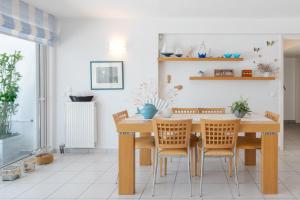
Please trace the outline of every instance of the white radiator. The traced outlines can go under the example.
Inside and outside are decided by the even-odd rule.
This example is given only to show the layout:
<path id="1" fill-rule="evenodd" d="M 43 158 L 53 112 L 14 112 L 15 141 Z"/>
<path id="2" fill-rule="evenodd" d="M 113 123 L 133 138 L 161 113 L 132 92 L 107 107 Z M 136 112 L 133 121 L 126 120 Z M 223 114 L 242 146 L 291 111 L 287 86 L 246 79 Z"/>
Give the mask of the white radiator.
<path id="1" fill-rule="evenodd" d="M 96 112 L 96 102 L 66 102 L 65 123 L 65 134 L 66 148 L 93 148 L 96 146 L 97 136 Z"/>

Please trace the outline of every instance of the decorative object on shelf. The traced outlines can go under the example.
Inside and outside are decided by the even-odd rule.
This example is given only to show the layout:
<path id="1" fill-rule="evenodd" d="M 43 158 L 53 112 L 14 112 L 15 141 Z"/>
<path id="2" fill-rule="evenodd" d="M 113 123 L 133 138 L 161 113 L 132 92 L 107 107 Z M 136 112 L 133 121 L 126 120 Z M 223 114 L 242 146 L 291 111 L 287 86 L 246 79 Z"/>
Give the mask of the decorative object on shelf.
<path id="1" fill-rule="evenodd" d="M 183 55 L 183 50 L 180 48 L 176 48 L 174 56 L 175 55 L 177 57 L 182 57 Z"/>
<path id="2" fill-rule="evenodd" d="M 234 53 L 233 56 L 233 58 L 239 58 L 240 56 L 240 54 L 236 53 Z"/>
<path id="3" fill-rule="evenodd" d="M 198 73 L 198 74 L 200 77 L 204 76 L 204 71 L 199 70 Z"/>
<path id="4" fill-rule="evenodd" d="M 275 41 L 273 40 L 269 41 L 266 41 L 267 48 L 268 47 L 270 47 L 274 45 L 275 43 Z"/>
<path id="5" fill-rule="evenodd" d="M 253 50 L 255 53 L 258 53 L 261 49 L 257 47 L 254 47 Z"/>
<path id="6" fill-rule="evenodd" d="M 173 55 L 175 53 L 169 52 L 164 52 L 160 53 L 160 54 L 166 57 L 169 57 Z"/>
<path id="7" fill-rule="evenodd" d="M 94 96 L 69 96 L 72 102 L 91 102 Z"/>
<path id="8" fill-rule="evenodd" d="M 268 64 L 263 64 L 261 63 L 257 65 L 257 70 L 261 73 L 262 73 L 264 77 L 267 77 L 272 76 L 273 72 L 273 71 L 272 67 Z"/>
<path id="9" fill-rule="evenodd" d="M 242 70 L 242 77 L 252 77 L 253 75 L 253 71 L 251 70 Z"/>
<path id="10" fill-rule="evenodd" d="M 248 104 L 248 100 L 241 97 L 240 100 L 233 102 L 231 106 L 231 110 L 237 118 L 242 118 L 247 114 L 251 112 L 250 108 Z"/>
<path id="11" fill-rule="evenodd" d="M 206 47 L 204 41 L 203 41 L 200 46 L 198 52 L 198 57 L 201 58 L 205 58 L 207 54 L 206 49 Z"/>
<path id="12" fill-rule="evenodd" d="M 171 82 L 171 77 L 172 79 L 171 75 L 167 75 L 167 83 L 170 84 Z"/>
<path id="13" fill-rule="evenodd" d="M 123 61 L 91 61 L 90 64 L 91 87 L 92 90 L 117 90 L 124 89 L 124 78 L 123 65 Z"/>
<path id="14" fill-rule="evenodd" d="M 194 51 L 192 47 L 191 47 L 187 49 L 185 54 L 187 58 L 188 57 L 190 57 L 188 58 L 193 57 Z"/>
<path id="15" fill-rule="evenodd" d="M 137 114 L 141 114 L 144 118 L 145 119 L 152 119 L 154 116 L 158 111 L 156 107 L 152 104 L 150 103 L 146 103 L 142 109 L 137 108 Z"/>
<path id="16" fill-rule="evenodd" d="M 27 173 L 29 172 L 33 172 L 35 170 L 36 160 L 34 157 L 29 159 L 28 159 L 23 162 L 24 171 Z"/>
<path id="17" fill-rule="evenodd" d="M 234 70 L 232 69 L 215 69 L 214 72 L 214 76 L 219 77 L 233 77 L 234 75 Z"/>
<path id="18" fill-rule="evenodd" d="M 225 55 L 224 53 L 224 58 L 231 58 L 232 56 L 232 54 L 226 53 Z"/>
<path id="19" fill-rule="evenodd" d="M 17 179 L 21 177 L 21 170 L 20 166 L 6 166 L 8 167 L 4 167 L 1 171 L 2 171 L 1 175 L 2 173 L 2 180 L 5 181 L 12 181 Z"/>

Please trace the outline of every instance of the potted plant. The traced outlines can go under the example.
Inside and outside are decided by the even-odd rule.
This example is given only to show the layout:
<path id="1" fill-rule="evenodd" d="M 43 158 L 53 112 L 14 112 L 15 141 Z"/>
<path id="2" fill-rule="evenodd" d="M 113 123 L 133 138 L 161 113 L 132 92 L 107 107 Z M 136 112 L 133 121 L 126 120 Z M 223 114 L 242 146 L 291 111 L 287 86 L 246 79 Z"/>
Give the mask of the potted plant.
<path id="1" fill-rule="evenodd" d="M 19 91 L 18 83 L 21 77 L 20 73 L 16 71 L 16 65 L 22 58 L 22 54 L 18 51 L 11 54 L 4 53 L 0 54 L 0 158 L 4 163 L 10 159 L 16 159 L 12 157 L 17 156 L 18 152 L 14 152 L 15 148 L 19 148 L 16 142 L 20 142 L 16 138 L 19 134 L 12 132 L 11 127 L 11 118 L 17 111 L 18 104 L 16 103 L 17 95 Z"/>
<path id="2" fill-rule="evenodd" d="M 239 118 L 243 118 L 247 113 L 251 112 L 250 108 L 249 107 L 247 99 L 245 99 L 241 98 L 241 99 L 232 103 L 231 108 L 232 114 L 233 112 L 235 116 Z"/>
<path id="3" fill-rule="evenodd" d="M 270 77 L 272 75 L 273 71 L 272 67 L 268 64 L 263 64 L 261 63 L 257 65 L 257 70 L 261 73 L 262 73 L 264 77 Z"/>

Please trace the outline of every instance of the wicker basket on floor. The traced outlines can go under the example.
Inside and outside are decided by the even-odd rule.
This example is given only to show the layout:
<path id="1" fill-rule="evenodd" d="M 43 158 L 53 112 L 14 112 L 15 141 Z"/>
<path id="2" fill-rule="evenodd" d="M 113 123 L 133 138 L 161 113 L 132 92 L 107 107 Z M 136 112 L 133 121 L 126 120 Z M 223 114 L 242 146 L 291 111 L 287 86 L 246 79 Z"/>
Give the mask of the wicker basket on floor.
<path id="1" fill-rule="evenodd" d="M 36 156 L 36 163 L 40 165 L 48 164 L 53 162 L 54 158 L 53 154 L 49 153 L 42 153 L 37 155 Z"/>

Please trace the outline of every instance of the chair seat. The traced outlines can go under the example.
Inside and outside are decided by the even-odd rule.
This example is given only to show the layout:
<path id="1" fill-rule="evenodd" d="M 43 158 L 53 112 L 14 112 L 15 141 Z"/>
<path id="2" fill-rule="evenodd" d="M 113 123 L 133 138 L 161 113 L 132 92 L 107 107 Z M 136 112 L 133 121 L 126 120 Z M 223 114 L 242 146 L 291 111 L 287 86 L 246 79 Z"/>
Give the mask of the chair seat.
<path id="1" fill-rule="evenodd" d="M 155 140 L 153 136 L 145 136 L 141 137 L 136 137 L 135 140 L 135 147 L 136 149 L 140 149 L 147 148 L 147 149 L 154 148 L 155 146 Z"/>
<path id="2" fill-rule="evenodd" d="M 243 136 L 239 136 L 241 137 L 238 137 L 237 144 L 237 148 L 240 149 L 261 149 L 261 138 L 248 138 Z"/>
<path id="3" fill-rule="evenodd" d="M 188 154 L 187 150 L 182 148 L 174 148 L 176 149 L 171 148 L 169 149 L 163 149 L 159 150 L 159 154 L 161 155 L 170 156 L 187 156 Z"/>
<path id="4" fill-rule="evenodd" d="M 205 152 L 205 156 L 217 156 L 215 157 L 222 156 L 233 156 L 234 154 L 233 150 L 231 149 L 206 149 Z"/>

